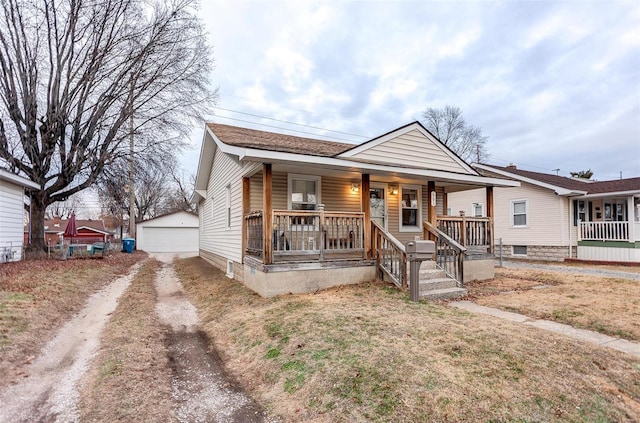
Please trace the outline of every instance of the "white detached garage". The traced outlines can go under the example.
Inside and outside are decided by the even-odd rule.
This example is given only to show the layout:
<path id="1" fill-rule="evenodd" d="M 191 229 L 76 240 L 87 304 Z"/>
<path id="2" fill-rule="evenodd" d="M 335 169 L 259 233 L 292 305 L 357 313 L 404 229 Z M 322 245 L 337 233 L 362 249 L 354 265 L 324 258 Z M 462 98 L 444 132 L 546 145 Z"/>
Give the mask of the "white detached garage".
<path id="1" fill-rule="evenodd" d="M 138 223 L 136 226 L 136 249 L 148 252 L 197 252 L 199 249 L 199 220 L 198 216 L 192 213 L 184 211 L 177 211 Z"/>

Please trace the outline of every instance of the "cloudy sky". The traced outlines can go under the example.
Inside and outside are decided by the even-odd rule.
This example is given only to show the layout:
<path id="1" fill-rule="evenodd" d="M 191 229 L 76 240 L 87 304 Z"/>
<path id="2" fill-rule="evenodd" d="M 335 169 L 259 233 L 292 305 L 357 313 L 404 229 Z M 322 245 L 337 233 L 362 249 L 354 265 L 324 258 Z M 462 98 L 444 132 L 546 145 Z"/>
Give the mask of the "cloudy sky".
<path id="1" fill-rule="evenodd" d="M 220 89 L 220 98 L 211 121 L 274 131 L 295 130 L 297 135 L 359 143 L 418 119 L 427 107 L 458 106 L 469 124 L 481 127 L 488 140 L 489 162 L 498 165 L 513 163 L 523 169 L 563 175 L 590 168 L 600 180 L 640 176 L 640 2 L 604 1 L 547 2 L 543 1 L 467 1 L 463 2 L 391 1 L 326 1 L 322 2 L 206 1 L 202 4 L 201 15 L 209 33 L 216 66 L 210 81 Z M 196 129 L 192 138 L 193 148 L 185 151 L 184 166 L 195 173 L 203 128 Z"/>

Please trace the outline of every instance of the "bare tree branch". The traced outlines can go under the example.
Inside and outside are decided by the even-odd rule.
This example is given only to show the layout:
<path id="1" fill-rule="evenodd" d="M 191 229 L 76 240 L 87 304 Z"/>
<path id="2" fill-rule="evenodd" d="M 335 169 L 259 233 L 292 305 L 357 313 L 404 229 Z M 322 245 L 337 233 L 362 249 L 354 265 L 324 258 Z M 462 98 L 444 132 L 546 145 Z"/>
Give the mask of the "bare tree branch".
<path id="1" fill-rule="evenodd" d="M 448 105 L 441 109 L 433 108 L 428 108 L 423 114 L 425 127 L 437 137 L 442 143 L 453 151 L 464 160 L 468 162 L 480 162 L 485 161 L 488 157 L 486 146 L 487 137 L 482 135 L 482 128 L 467 125 L 463 117 L 461 109 Z"/>
<path id="2" fill-rule="evenodd" d="M 196 0 L 3 0 L 0 4 L 0 163 L 42 185 L 32 196 L 34 243 L 44 245 L 44 228 L 38 221 L 43 219 L 46 206 L 56 201 L 63 201 L 72 195 L 92 186 L 108 167 L 128 154 L 128 136 L 133 129 L 136 150 L 148 152 L 162 150 L 177 151 L 192 125 L 199 122 L 215 101 L 218 92 L 209 87 L 207 80 L 213 65 L 202 24 L 197 17 Z M 132 112 L 134 117 L 134 129 L 128 125 Z"/>

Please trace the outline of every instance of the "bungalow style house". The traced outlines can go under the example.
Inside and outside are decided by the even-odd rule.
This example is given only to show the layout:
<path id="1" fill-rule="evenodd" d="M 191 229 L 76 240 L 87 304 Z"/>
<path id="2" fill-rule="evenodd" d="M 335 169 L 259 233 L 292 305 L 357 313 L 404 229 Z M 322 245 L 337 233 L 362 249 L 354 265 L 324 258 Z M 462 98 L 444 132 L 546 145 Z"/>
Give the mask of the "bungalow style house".
<path id="1" fill-rule="evenodd" d="M 441 143 L 417 121 L 358 145 L 324 141 L 213 123 L 206 123 L 192 201 L 199 205 L 199 252 L 202 257 L 263 296 L 314 291 L 336 285 L 361 282 L 382 276 L 402 288 L 407 286 L 405 242 L 429 238 L 437 243 L 436 263 L 423 263 L 420 279 L 433 279 L 425 290 L 459 290 L 465 280 L 493 277 L 492 211 L 493 187 L 517 187 L 519 182 L 481 175 Z M 459 228 L 449 236 L 439 229 L 438 217 L 446 208 L 446 193 L 477 188 L 483 191 L 488 205 L 486 217 L 465 223 L 470 226 L 461 229 L 462 219 L 448 218 L 449 228 Z M 462 239 L 460 233 L 474 234 Z M 445 279 L 453 282 L 453 286 L 446 286 Z"/>
<path id="2" fill-rule="evenodd" d="M 521 183 L 521 187 L 508 189 L 496 188 L 494 192 L 494 226 L 496 239 L 502 239 L 502 255 L 506 257 L 541 260 L 562 261 L 566 258 L 575 258 L 583 260 L 619 262 L 640 262 L 640 178 L 631 178 L 607 181 L 593 181 L 522 170 L 513 165 L 505 167 L 483 164 L 473 164 L 474 168 L 486 176 L 511 178 Z M 484 216 L 486 208 L 481 190 L 472 190 L 448 195 L 448 214 L 457 214 L 461 211 L 468 216 Z"/>
<path id="3" fill-rule="evenodd" d="M 0 263 L 22 260 L 23 248 L 27 243 L 23 242 L 22 228 L 26 223 L 28 226 L 28 215 L 25 209 L 25 189 L 38 189 L 39 185 L 29 180 L 0 168 Z"/>

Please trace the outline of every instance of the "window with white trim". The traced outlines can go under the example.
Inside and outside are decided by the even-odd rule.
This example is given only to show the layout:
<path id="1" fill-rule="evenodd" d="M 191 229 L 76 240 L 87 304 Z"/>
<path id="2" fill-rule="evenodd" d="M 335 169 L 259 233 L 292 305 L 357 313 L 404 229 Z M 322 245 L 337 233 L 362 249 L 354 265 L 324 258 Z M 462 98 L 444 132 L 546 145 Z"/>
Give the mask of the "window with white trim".
<path id="1" fill-rule="evenodd" d="M 288 174 L 288 210 L 315 210 L 320 202 L 320 190 L 321 180 L 320 176 L 308 175 Z"/>
<path id="2" fill-rule="evenodd" d="M 421 231 L 421 186 L 417 185 L 400 185 L 399 220 L 399 232 L 417 232 Z"/>
<path id="3" fill-rule="evenodd" d="M 226 207 L 225 209 L 226 213 L 226 228 L 229 229 L 231 228 L 231 188 L 230 184 L 225 187 Z"/>
<path id="4" fill-rule="evenodd" d="M 482 203 L 472 203 L 472 216 L 475 217 L 483 217 L 484 213 L 484 204 Z"/>
<path id="5" fill-rule="evenodd" d="M 511 200 L 511 227 L 528 227 L 528 200 L 524 199 L 517 200 Z"/>

